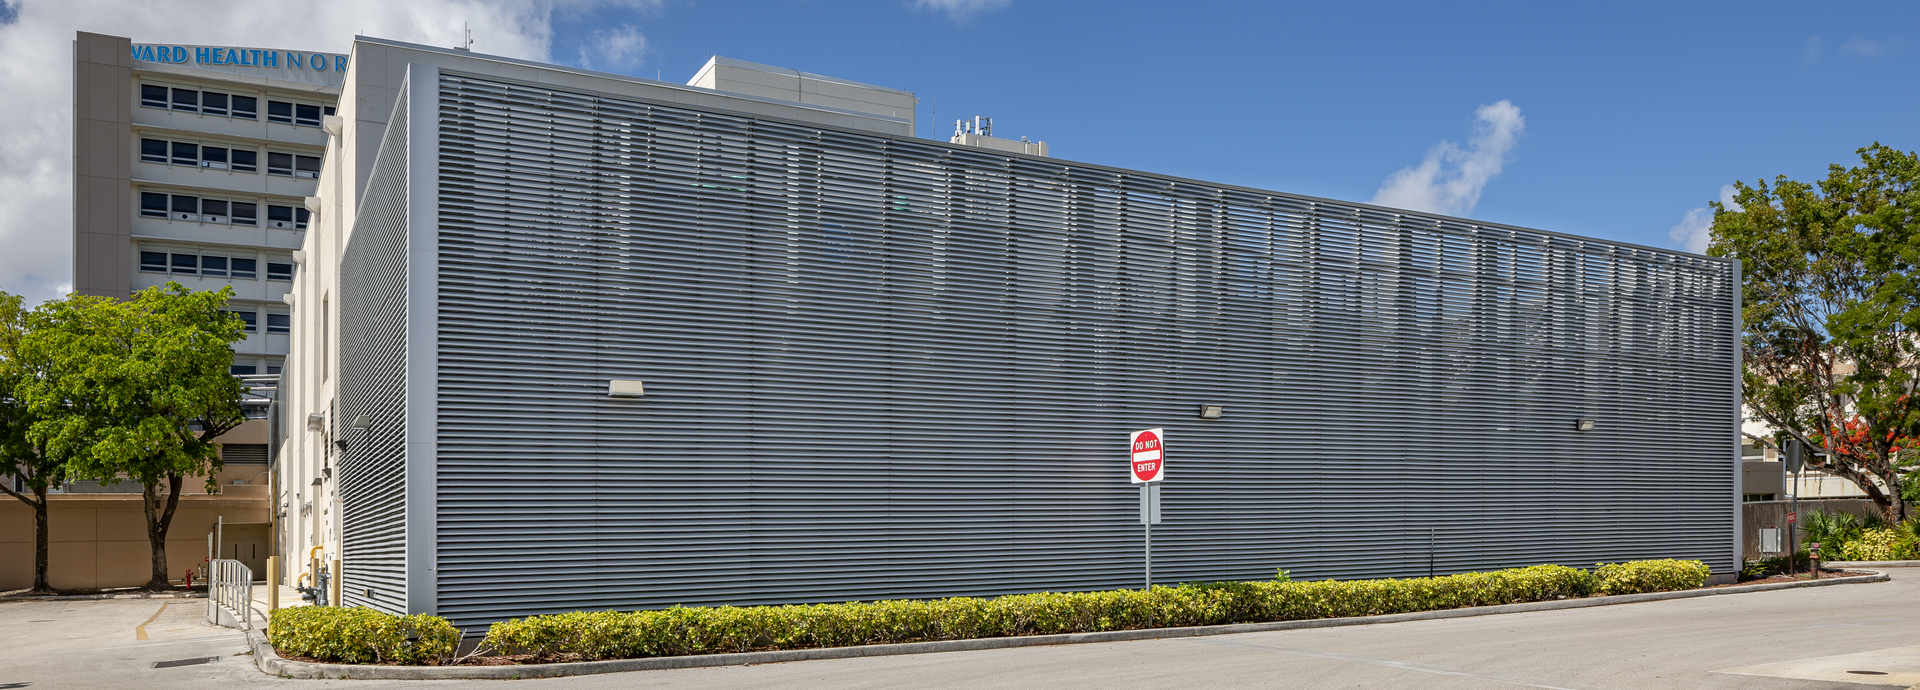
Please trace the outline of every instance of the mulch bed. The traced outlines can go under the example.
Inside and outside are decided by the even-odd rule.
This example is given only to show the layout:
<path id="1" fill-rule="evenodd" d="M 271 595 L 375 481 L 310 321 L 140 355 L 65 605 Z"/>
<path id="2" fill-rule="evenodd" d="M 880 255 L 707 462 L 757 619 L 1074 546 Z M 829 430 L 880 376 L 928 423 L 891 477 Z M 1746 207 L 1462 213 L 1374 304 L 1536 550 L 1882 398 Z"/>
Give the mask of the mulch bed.
<path id="1" fill-rule="evenodd" d="M 1781 574 L 1759 579 L 1744 581 L 1732 584 L 1714 585 L 1706 588 L 1719 588 L 1746 585 L 1784 583 L 1812 580 L 1810 573 L 1800 572 L 1791 574 Z M 1853 571 L 1835 571 L 1822 569 L 1819 579 L 1835 579 L 1845 577 L 1857 577 L 1873 575 L 1873 572 Z"/>

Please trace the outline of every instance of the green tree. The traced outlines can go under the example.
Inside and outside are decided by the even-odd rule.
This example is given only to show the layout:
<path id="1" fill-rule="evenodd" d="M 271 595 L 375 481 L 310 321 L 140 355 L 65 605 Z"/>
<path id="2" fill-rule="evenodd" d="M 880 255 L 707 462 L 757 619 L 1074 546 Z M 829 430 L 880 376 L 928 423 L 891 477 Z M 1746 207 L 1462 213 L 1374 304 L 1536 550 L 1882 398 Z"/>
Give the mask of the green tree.
<path id="1" fill-rule="evenodd" d="M 1920 399 L 1913 394 L 1920 379 L 1920 277 L 1920 157 L 1876 144 L 1858 150 L 1859 166 L 1832 165 L 1826 178 L 1814 185 L 1778 177 L 1773 185 L 1737 183 L 1732 206 L 1716 203 L 1709 254 L 1741 259 L 1743 274 L 1743 387 L 1748 407 L 1781 434 L 1826 450 L 1825 457 L 1809 458 L 1811 467 L 1848 479 L 1863 490 L 1893 523 L 1907 518 L 1899 495 L 1908 466 L 1898 456 L 1920 433 Z"/>
<path id="2" fill-rule="evenodd" d="M 215 439 L 246 421 L 240 403 L 242 387 L 229 372 L 233 343 L 244 337 L 242 319 L 223 310 L 233 291 L 191 292 L 173 282 L 136 293 L 127 301 L 79 295 L 49 302 L 32 312 L 20 349 L 27 359 L 45 363 L 45 376 L 25 380 L 17 390 L 35 418 L 26 434 L 47 456 L 64 461 L 70 477 L 115 482 L 125 479 L 140 483 L 152 557 L 151 590 L 168 588 L 165 543 L 186 477 L 205 477 L 209 494 L 218 489 L 211 475 L 222 467 Z"/>
<path id="3" fill-rule="evenodd" d="M 35 565 L 32 592 L 49 593 L 54 592 L 47 580 L 49 530 L 47 495 L 49 488 L 65 483 L 65 464 L 42 453 L 26 436 L 34 417 L 14 391 L 23 380 L 37 376 L 40 367 L 20 356 L 19 346 L 26 333 L 26 316 L 21 297 L 0 291 L 0 460 L 6 463 L 7 471 L 0 490 L 27 504 L 35 513 Z M 15 490 L 16 480 L 25 492 Z"/>

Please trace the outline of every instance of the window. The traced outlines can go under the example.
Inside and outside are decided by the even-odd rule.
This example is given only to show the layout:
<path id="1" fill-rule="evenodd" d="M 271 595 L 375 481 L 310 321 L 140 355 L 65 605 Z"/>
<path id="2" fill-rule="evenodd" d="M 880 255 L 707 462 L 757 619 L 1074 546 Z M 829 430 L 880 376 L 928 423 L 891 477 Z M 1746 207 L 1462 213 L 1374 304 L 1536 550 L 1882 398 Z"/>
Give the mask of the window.
<path id="1" fill-rule="evenodd" d="M 282 367 L 279 365 L 266 365 L 267 374 L 272 375 L 277 375 L 282 373 Z"/>
<path id="2" fill-rule="evenodd" d="M 256 260 L 249 258 L 232 258 L 230 262 L 231 276 L 234 278 L 244 278 L 251 279 L 256 278 Z"/>
<path id="3" fill-rule="evenodd" d="M 300 178 L 317 179 L 321 164 L 321 159 L 317 157 L 300 155 L 295 157 L 295 175 Z"/>
<path id="4" fill-rule="evenodd" d="M 302 230 L 307 229 L 310 217 L 310 213 L 305 207 L 295 208 L 295 229 Z"/>
<path id="5" fill-rule="evenodd" d="M 167 194 L 141 192 L 141 216 L 164 218 L 168 217 L 168 199 Z"/>
<path id="6" fill-rule="evenodd" d="M 290 332 L 290 318 L 289 314 L 267 313 L 267 327 L 266 332 L 270 334 L 285 334 Z"/>
<path id="7" fill-rule="evenodd" d="M 175 88 L 171 90 L 172 109 L 181 111 L 198 112 L 199 92 L 194 90 Z"/>
<path id="8" fill-rule="evenodd" d="M 228 95 L 223 93 L 206 92 L 202 94 L 201 111 L 206 114 L 224 116 L 228 114 Z"/>
<path id="9" fill-rule="evenodd" d="M 228 202 L 224 200 L 202 199 L 201 208 L 202 222 L 213 223 L 228 223 Z"/>
<path id="10" fill-rule="evenodd" d="M 269 152 L 268 157 L 267 174 L 274 175 L 284 175 L 289 176 L 293 175 L 294 158 L 292 154 Z"/>
<path id="11" fill-rule="evenodd" d="M 171 199 L 171 209 L 170 220 L 198 221 L 198 198 L 193 196 L 173 195 Z"/>
<path id="12" fill-rule="evenodd" d="M 294 122 L 294 113 L 293 104 L 279 101 L 268 101 L 268 122 L 275 122 L 291 124 Z"/>
<path id="13" fill-rule="evenodd" d="M 314 105 L 300 104 L 296 104 L 296 124 L 317 127 L 321 125 L 321 112 L 319 107 Z"/>
<path id="14" fill-rule="evenodd" d="M 237 225 L 257 225 L 257 204 L 249 202 L 236 202 L 231 203 L 231 223 Z"/>
<path id="15" fill-rule="evenodd" d="M 171 264 L 172 272 L 176 274 L 181 274 L 192 275 L 197 273 L 197 255 L 191 254 L 186 254 L 176 253 L 171 255 Z"/>
<path id="16" fill-rule="evenodd" d="M 235 171 L 246 172 L 257 172 L 257 151 L 251 150 L 234 149 L 230 151 L 231 169 Z"/>
<path id="17" fill-rule="evenodd" d="M 336 115 L 336 108 L 333 106 L 323 106 L 322 108 L 324 115 L 331 116 Z"/>
<path id="18" fill-rule="evenodd" d="M 141 105 L 148 107 L 169 108 L 169 95 L 168 88 L 164 86 L 142 84 L 141 89 Z"/>
<path id="19" fill-rule="evenodd" d="M 293 279 L 293 265 L 290 263 L 267 262 L 267 280 L 290 281 Z"/>
<path id="20" fill-rule="evenodd" d="M 166 273 L 168 269 L 167 260 L 167 254 L 162 252 L 141 251 L 140 256 L 140 271 L 147 272 Z"/>
<path id="21" fill-rule="evenodd" d="M 168 163 L 168 144 L 165 140 L 148 139 L 142 138 L 141 143 L 141 160 L 145 162 Z"/>
<path id="22" fill-rule="evenodd" d="M 234 95 L 231 99 L 231 116 L 238 119 L 257 119 L 257 99 L 253 97 Z"/>
<path id="23" fill-rule="evenodd" d="M 282 229 L 295 229 L 295 216 L 293 207 L 274 205 L 268 205 L 268 227 Z"/>
<path id="24" fill-rule="evenodd" d="M 201 165 L 207 168 L 225 170 L 229 169 L 229 148 L 203 146 L 201 152 Z"/>
<path id="25" fill-rule="evenodd" d="M 201 275 L 220 277 L 225 277 L 227 274 L 227 258 L 222 256 L 201 256 Z"/>
<path id="26" fill-rule="evenodd" d="M 244 323 L 243 331 L 249 333 L 257 332 L 257 319 L 256 312 L 250 311 L 238 311 L 233 313 L 240 317 Z"/>
<path id="27" fill-rule="evenodd" d="M 252 365 L 236 365 L 230 365 L 230 374 L 236 376 L 255 375 L 257 370 L 256 366 Z"/>
<path id="28" fill-rule="evenodd" d="M 173 142 L 171 146 L 172 154 L 172 163 L 180 165 L 198 165 L 198 146 L 192 143 L 180 142 Z"/>

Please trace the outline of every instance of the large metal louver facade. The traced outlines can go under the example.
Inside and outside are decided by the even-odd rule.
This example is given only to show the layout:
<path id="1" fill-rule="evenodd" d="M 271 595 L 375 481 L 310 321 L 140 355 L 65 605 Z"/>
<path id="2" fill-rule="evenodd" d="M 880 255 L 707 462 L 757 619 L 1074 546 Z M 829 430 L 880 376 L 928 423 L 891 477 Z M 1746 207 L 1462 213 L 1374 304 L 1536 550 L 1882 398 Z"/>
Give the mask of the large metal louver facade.
<path id="1" fill-rule="evenodd" d="M 396 243 L 432 248 L 368 276 L 431 269 L 431 305 L 406 313 L 408 333 L 432 332 L 431 367 L 400 372 L 432 409 L 380 423 L 431 427 L 432 513 L 413 558 L 430 558 L 432 608 L 462 624 L 576 609 L 807 602 L 1139 587 L 1143 536 L 1124 458 L 1128 430 L 1167 428 L 1166 522 L 1154 531 L 1156 581 L 1267 579 L 1280 567 L 1302 578 L 1378 577 L 1644 558 L 1698 558 L 1727 573 L 1737 558 L 1737 264 L 1718 259 L 1524 229 L 455 73 L 415 70 L 408 124 L 416 157 L 430 135 L 432 161 L 409 166 L 413 218 L 383 225 L 359 219 L 348 261 L 380 261 Z M 342 346 L 342 378 L 369 381 L 392 370 L 377 351 Z M 373 333 L 379 301 L 343 300 L 344 333 Z M 643 379 L 646 398 L 609 399 L 608 379 Z M 343 420 L 374 402 L 343 396 Z M 1223 419 L 1198 419 L 1201 403 L 1225 405 Z"/>

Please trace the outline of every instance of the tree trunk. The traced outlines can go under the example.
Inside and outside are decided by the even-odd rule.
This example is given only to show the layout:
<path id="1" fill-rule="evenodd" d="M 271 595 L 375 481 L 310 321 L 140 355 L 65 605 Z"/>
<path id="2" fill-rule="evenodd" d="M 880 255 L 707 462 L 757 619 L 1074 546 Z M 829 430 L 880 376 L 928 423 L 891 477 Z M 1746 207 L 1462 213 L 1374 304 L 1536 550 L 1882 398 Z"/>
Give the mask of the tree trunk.
<path id="1" fill-rule="evenodd" d="M 34 583 L 31 592 L 36 594 L 59 593 L 51 588 L 47 583 L 49 526 L 48 520 L 47 487 L 27 480 L 27 475 L 22 473 L 17 476 L 27 483 L 37 500 L 15 490 L 4 484 L 0 484 L 0 493 L 13 496 L 34 509 L 35 519 L 35 535 L 36 555 Z M 14 477 L 7 477 L 6 481 L 11 482 Z"/>
<path id="2" fill-rule="evenodd" d="M 152 557 L 152 572 L 150 581 L 145 588 L 151 591 L 162 591 L 170 588 L 167 572 L 167 563 L 165 545 L 167 533 L 179 499 L 182 477 L 175 473 L 167 476 L 168 492 L 162 509 L 161 498 L 157 494 L 157 482 L 143 485 L 143 503 Z"/>
<path id="3" fill-rule="evenodd" d="M 34 503 L 36 526 L 36 556 L 34 582 L 32 591 L 36 593 L 45 593 L 54 592 L 48 582 L 49 546 L 49 531 L 47 489 L 44 485 L 35 488 L 35 493 L 38 500 Z"/>

